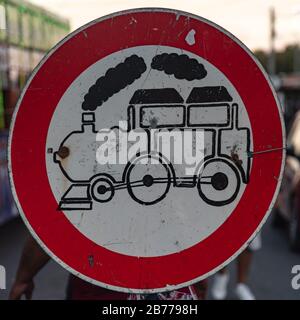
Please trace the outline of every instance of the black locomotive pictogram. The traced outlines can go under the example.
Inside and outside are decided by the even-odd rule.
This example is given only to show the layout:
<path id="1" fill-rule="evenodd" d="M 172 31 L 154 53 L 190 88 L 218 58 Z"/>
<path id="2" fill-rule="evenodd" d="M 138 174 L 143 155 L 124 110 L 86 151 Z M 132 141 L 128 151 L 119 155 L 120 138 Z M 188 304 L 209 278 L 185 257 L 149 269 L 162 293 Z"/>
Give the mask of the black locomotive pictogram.
<path id="1" fill-rule="evenodd" d="M 60 167 L 63 174 L 72 184 L 62 197 L 58 209 L 69 210 L 91 210 L 94 201 L 102 203 L 109 202 L 114 198 L 116 191 L 126 189 L 133 200 L 143 205 L 153 205 L 163 200 L 167 195 L 171 187 L 180 188 L 196 188 L 201 199 L 211 206 L 223 206 L 232 202 L 237 196 L 241 187 L 241 183 L 248 184 L 251 160 L 248 156 L 250 149 L 250 128 L 239 126 L 238 105 L 224 86 L 201 86 L 193 88 L 185 101 L 175 88 L 145 89 L 136 90 L 128 103 L 127 112 L 127 122 L 128 132 L 141 129 L 147 133 L 154 128 L 159 132 L 165 132 L 169 130 L 177 130 L 181 131 L 203 129 L 205 138 L 205 149 L 204 157 L 198 164 L 193 174 L 184 176 L 181 165 L 181 170 L 162 154 L 149 149 L 153 142 L 151 134 L 147 134 L 148 151 L 143 153 L 136 153 L 125 165 L 116 167 L 95 165 L 91 159 L 95 159 L 95 136 L 100 128 L 95 127 L 95 110 L 113 95 L 132 83 L 142 75 L 147 69 L 143 59 L 134 55 L 130 57 L 113 69 L 109 69 L 105 75 L 97 80 L 85 97 L 83 104 L 82 123 L 81 127 L 67 135 L 60 144 L 59 150 L 54 153 L 54 160 Z M 163 54 L 153 58 L 151 68 L 162 71 L 168 75 L 172 74 L 178 79 L 184 79 L 188 81 L 205 78 L 207 73 L 203 65 L 185 55 L 170 54 Z M 157 159 L 155 164 L 144 164 L 145 159 Z M 75 159 L 75 154 L 82 154 L 81 159 Z M 178 65 L 178 60 L 182 62 Z"/>

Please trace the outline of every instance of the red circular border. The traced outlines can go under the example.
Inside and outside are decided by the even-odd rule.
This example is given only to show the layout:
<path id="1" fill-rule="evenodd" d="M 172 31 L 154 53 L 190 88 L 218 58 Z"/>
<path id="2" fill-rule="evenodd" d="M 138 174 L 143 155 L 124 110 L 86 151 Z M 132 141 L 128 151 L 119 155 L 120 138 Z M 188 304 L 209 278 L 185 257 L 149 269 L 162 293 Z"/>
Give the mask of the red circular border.
<path id="1" fill-rule="evenodd" d="M 11 132 L 10 155 L 11 176 L 17 202 L 24 216 L 37 236 L 54 256 L 72 269 L 71 271 L 85 277 L 89 281 L 124 291 L 128 288 L 138 290 L 164 288 L 171 284 L 178 287 L 197 279 L 220 266 L 237 252 L 255 232 L 268 210 L 278 183 L 283 160 L 283 152 L 272 152 L 254 157 L 251 173 L 251 180 L 235 210 L 222 226 L 203 241 L 181 252 L 159 257 L 135 257 L 115 253 L 97 245 L 79 232 L 67 219 L 62 212 L 57 211 L 57 204 L 50 187 L 47 175 L 45 160 L 47 131 L 54 111 L 61 97 L 76 77 L 91 65 L 103 57 L 128 47 L 148 45 L 162 45 L 180 48 L 194 53 L 207 60 L 227 76 L 238 91 L 247 109 L 251 124 L 255 151 L 283 147 L 283 129 L 279 112 L 273 93 L 261 70 L 247 51 L 228 35 L 206 21 L 180 13 L 155 9 L 154 11 L 142 10 L 128 12 L 98 21 L 78 31 L 57 47 L 41 65 L 29 84 L 20 102 Z M 190 47 L 184 39 L 191 28 L 196 31 L 196 44 Z M 91 254 L 94 258 L 93 266 L 89 265 L 88 258 Z"/>

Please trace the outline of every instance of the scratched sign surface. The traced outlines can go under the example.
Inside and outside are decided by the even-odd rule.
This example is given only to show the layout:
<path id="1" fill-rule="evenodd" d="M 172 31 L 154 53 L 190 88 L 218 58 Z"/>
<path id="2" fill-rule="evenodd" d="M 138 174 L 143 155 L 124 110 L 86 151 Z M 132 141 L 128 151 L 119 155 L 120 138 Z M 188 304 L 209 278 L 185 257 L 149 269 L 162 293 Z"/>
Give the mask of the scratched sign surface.
<path id="1" fill-rule="evenodd" d="M 270 211 L 278 191 L 284 160 L 284 131 L 281 112 L 273 90 L 264 72 L 244 45 L 223 29 L 204 19 L 190 14 L 167 9 L 139 9 L 114 14 L 94 21 L 71 34 L 54 48 L 43 60 L 30 79 L 20 99 L 14 117 L 10 136 L 9 155 L 11 181 L 16 202 L 26 224 L 35 238 L 52 257 L 69 271 L 90 282 L 110 289 L 128 292 L 158 292 L 186 286 L 205 278 L 228 263 L 247 246 L 262 225 Z"/>

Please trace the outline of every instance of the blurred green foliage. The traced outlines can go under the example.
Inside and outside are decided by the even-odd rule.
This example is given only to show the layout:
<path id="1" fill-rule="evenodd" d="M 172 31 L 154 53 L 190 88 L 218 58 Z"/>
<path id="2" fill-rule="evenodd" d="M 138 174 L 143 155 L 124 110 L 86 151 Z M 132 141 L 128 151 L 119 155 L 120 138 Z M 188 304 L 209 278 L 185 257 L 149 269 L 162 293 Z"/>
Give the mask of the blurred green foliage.
<path id="1" fill-rule="evenodd" d="M 278 51 L 275 53 L 276 59 L 276 73 L 285 73 L 300 72 L 300 49 L 299 45 L 296 45 L 292 44 L 294 45 L 290 45 L 286 46 L 283 50 Z M 261 50 L 255 50 L 254 53 L 265 69 L 267 70 L 269 53 L 265 51 Z"/>

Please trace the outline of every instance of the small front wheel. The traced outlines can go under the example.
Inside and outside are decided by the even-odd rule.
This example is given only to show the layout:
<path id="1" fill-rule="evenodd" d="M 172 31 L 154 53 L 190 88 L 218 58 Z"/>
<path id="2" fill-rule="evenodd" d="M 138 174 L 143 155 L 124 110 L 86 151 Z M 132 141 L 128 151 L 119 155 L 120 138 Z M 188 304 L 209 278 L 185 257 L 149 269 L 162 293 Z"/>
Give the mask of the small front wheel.
<path id="1" fill-rule="evenodd" d="M 95 201 L 103 203 L 109 201 L 113 198 L 115 191 L 113 184 L 109 178 L 105 177 L 99 177 L 92 182 L 90 192 L 92 197 Z"/>

